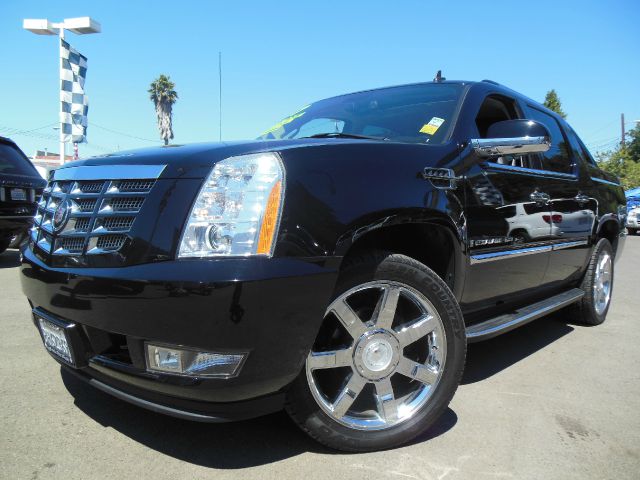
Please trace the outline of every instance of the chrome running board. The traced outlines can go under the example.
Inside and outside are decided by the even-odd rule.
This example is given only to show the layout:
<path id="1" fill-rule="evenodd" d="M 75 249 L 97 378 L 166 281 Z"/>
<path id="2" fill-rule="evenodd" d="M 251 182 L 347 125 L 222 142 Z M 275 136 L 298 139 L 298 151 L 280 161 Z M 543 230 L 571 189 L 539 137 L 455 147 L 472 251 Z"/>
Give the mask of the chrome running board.
<path id="1" fill-rule="evenodd" d="M 488 339 L 509 331 L 562 308 L 579 300 L 584 296 L 584 291 L 580 289 L 575 288 L 533 304 L 532 304 L 510 313 L 501 315 L 477 324 L 472 325 L 466 328 L 466 336 L 468 343 L 471 343 Z"/>

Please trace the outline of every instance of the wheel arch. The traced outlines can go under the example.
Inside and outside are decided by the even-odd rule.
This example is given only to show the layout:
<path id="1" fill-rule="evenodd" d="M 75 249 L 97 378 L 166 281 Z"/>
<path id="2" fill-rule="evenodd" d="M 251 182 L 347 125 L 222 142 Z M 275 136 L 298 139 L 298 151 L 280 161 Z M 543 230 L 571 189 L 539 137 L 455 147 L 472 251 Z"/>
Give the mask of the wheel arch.
<path id="1" fill-rule="evenodd" d="M 384 250 L 405 255 L 419 261 L 433 270 L 451 289 L 456 297 L 459 298 L 464 284 L 464 268 L 465 264 L 463 236 L 460 228 L 446 214 L 436 211 L 426 212 L 422 210 L 417 218 L 416 211 L 399 213 L 394 215 L 386 215 L 353 230 L 342 238 L 337 251 L 341 257 L 340 270 L 349 263 L 349 259 L 367 250 Z"/>
<path id="2" fill-rule="evenodd" d="M 613 213 L 602 217 L 598 223 L 595 236 L 596 242 L 602 238 L 606 238 L 611 244 L 613 248 L 614 254 L 617 252 L 619 237 L 622 231 L 618 218 Z"/>

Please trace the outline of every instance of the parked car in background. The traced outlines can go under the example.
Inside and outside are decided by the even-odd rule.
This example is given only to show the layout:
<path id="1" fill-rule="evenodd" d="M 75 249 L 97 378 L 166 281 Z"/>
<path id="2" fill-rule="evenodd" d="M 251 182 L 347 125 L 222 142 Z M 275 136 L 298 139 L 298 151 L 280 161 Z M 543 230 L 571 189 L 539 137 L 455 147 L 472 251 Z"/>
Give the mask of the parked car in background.
<path id="1" fill-rule="evenodd" d="M 33 224 L 33 220 L 36 210 L 36 200 L 41 194 L 46 182 L 31 163 L 27 157 L 12 140 L 0 136 L 0 253 L 4 252 L 12 242 L 16 242 L 25 237 Z"/>
<path id="2" fill-rule="evenodd" d="M 38 206 L 35 229 L 22 252 L 21 281 L 46 350 L 68 371 L 109 394 L 142 407 L 186 419 L 214 422 L 249 418 L 285 408 L 293 420 L 314 439 L 338 450 L 367 451 L 388 448 L 410 441 L 434 424 L 447 408 L 462 376 L 468 343 L 491 338 L 566 306 L 576 320 L 593 326 L 605 321 L 612 296 L 614 263 L 624 246 L 625 195 L 616 178 L 600 169 L 567 121 L 538 103 L 494 82 L 432 82 L 365 91 L 320 101 L 295 112 L 252 141 L 165 147 L 106 155 L 64 165 L 54 172 Z M 516 238 L 514 214 L 522 234 Z"/>
<path id="3" fill-rule="evenodd" d="M 627 216 L 626 227 L 629 234 L 633 235 L 637 234 L 640 229 L 640 206 L 636 206 L 629 210 Z"/>
<path id="4" fill-rule="evenodd" d="M 530 242 L 534 240 L 575 236 L 580 238 L 585 236 L 593 227 L 595 219 L 594 210 L 578 205 L 575 199 L 557 199 L 551 205 L 551 212 L 549 212 L 549 204 L 543 204 L 532 202 L 526 202 L 498 208 L 504 215 L 509 224 L 508 236 L 513 238 L 515 243 Z"/>

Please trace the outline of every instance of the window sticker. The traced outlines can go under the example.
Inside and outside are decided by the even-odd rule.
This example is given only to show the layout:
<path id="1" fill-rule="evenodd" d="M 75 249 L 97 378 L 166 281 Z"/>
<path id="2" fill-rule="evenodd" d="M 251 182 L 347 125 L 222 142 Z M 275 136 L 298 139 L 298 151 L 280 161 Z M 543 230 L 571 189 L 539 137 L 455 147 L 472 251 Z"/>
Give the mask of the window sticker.
<path id="1" fill-rule="evenodd" d="M 433 135 L 445 121 L 444 119 L 437 117 L 433 117 L 428 123 L 423 125 L 419 132 L 424 134 Z"/>
<path id="2" fill-rule="evenodd" d="M 311 105 L 307 105 L 292 115 L 282 120 L 272 127 L 266 131 L 261 134 L 261 136 L 265 136 L 269 134 L 275 134 L 276 132 L 282 133 L 284 132 L 279 132 L 281 129 L 284 130 L 284 126 L 290 123 L 296 119 L 299 118 L 305 114 L 307 109 Z"/>

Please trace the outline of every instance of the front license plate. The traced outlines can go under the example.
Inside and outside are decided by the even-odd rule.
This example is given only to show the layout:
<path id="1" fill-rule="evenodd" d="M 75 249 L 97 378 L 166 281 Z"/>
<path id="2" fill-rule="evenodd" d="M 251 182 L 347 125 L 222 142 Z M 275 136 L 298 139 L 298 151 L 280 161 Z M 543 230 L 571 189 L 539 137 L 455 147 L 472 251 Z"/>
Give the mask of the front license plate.
<path id="1" fill-rule="evenodd" d="M 10 192 L 11 200 L 18 201 L 26 201 L 27 197 L 26 190 L 18 188 L 12 188 Z"/>
<path id="2" fill-rule="evenodd" d="M 72 364 L 74 363 L 70 343 L 64 328 L 58 326 L 42 318 L 38 318 L 39 327 L 41 332 L 45 348 L 50 352 L 68 363 Z"/>

